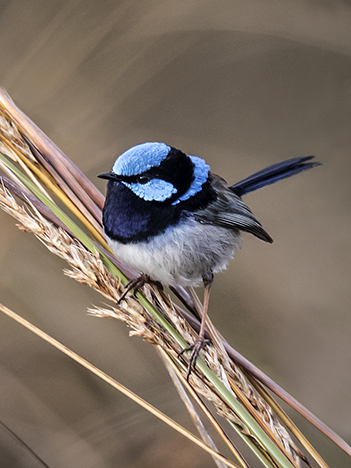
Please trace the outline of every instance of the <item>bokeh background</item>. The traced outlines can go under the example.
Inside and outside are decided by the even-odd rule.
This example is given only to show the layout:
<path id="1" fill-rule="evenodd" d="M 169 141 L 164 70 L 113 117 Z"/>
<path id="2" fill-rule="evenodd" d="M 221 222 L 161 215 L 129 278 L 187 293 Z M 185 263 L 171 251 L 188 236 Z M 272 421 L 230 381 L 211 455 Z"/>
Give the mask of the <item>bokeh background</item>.
<path id="1" fill-rule="evenodd" d="M 129 147 L 145 141 L 164 141 L 190 154 L 205 157 L 212 169 L 233 183 L 270 164 L 292 157 L 313 154 L 325 165 L 247 196 L 245 200 L 276 242 L 268 246 L 249 235 L 225 274 L 217 275 L 210 304 L 212 320 L 233 345 L 351 443 L 351 289 L 350 278 L 351 250 L 351 157 L 351 3 L 343 0 L 303 0 L 189 1 L 38 0 L 0 0 L 0 82 L 17 104 L 104 192 L 105 184 L 95 176 L 110 169 L 116 156 Z M 173 431 L 5 316 L 0 317 L 0 418 L 52 467 L 213 467 L 212 459 Z M 103 303 L 100 296 L 62 275 L 65 263 L 52 255 L 31 235 L 18 231 L 13 220 L 0 212 L 0 301 L 30 320 L 192 430 L 192 425 L 154 349 L 137 338 L 129 338 L 127 328 L 117 321 L 97 319 L 86 315 L 87 306 Z M 0 426 L 0 467 L 40 467 L 39 462 Z M 290 412 L 333 468 L 350 466 L 350 459 L 301 418 Z"/>

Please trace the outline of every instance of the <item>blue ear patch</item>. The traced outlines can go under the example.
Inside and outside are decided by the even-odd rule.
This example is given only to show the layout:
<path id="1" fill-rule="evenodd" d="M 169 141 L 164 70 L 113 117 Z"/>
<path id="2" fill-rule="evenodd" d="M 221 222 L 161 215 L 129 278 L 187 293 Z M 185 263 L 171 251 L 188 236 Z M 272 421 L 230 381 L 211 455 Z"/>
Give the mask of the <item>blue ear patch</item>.
<path id="1" fill-rule="evenodd" d="M 121 182 L 126 186 L 136 195 L 140 198 L 146 201 L 155 201 L 162 202 L 169 198 L 174 194 L 177 193 L 177 189 L 169 182 L 159 179 L 152 179 L 145 184 L 137 183 L 133 183 Z"/>
<path id="2" fill-rule="evenodd" d="M 133 147 L 124 152 L 116 161 L 113 166 L 112 171 L 113 172 L 118 175 L 131 176 L 140 174 L 154 167 L 158 167 L 167 156 L 171 148 L 164 143 L 152 142 L 148 142 Z"/>
<path id="3" fill-rule="evenodd" d="M 194 165 L 194 179 L 189 189 L 180 197 L 171 204 L 175 205 L 181 201 L 185 201 L 196 194 L 202 189 L 202 186 L 207 180 L 210 169 L 210 166 L 202 159 L 198 157 L 194 156 L 189 156 Z"/>

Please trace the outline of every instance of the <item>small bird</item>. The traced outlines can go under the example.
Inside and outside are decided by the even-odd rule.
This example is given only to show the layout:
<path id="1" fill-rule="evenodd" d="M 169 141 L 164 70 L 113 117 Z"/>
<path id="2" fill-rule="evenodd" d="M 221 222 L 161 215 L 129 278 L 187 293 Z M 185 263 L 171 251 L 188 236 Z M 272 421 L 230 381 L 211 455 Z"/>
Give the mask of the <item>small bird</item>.
<path id="1" fill-rule="evenodd" d="M 268 167 L 229 187 L 224 179 L 210 172 L 210 166 L 200 157 L 187 155 L 178 149 L 159 142 L 148 142 L 130 148 L 117 158 L 110 172 L 98 175 L 104 179 L 108 179 L 107 194 L 103 212 L 103 222 L 106 238 L 116 257 L 153 279 L 169 286 L 196 286 L 203 281 L 204 299 L 201 325 L 198 339 L 194 343 L 189 365 L 189 369 L 194 366 L 199 351 L 203 345 L 210 290 L 214 274 L 224 269 L 240 244 L 241 232 L 248 232 L 268 243 L 273 243 L 272 239 L 241 198 L 245 194 L 321 164 L 310 161 L 315 157 L 309 156 L 290 159 Z"/>

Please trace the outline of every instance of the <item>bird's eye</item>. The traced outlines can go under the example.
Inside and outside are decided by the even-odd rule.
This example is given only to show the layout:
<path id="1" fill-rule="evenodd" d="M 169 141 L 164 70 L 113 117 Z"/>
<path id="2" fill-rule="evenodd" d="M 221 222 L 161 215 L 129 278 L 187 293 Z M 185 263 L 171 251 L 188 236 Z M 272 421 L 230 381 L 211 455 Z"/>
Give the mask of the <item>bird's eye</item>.
<path id="1" fill-rule="evenodd" d="M 149 177 L 144 175 L 142 175 L 138 177 L 138 182 L 142 184 L 146 184 L 149 180 Z"/>

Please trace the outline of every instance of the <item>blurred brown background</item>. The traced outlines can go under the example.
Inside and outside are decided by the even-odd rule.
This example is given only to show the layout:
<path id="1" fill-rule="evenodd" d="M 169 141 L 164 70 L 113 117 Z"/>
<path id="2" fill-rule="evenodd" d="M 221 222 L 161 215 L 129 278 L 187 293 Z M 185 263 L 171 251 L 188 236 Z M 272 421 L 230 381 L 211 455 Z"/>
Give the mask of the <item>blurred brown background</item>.
<path id="1" fill-rule="evenodd" d="M 129 1 L 1 0 L 0 5 L 0 83 L 22 109 L 104 192 L 105 184 L 95 175 L 109 170 L 117 154 L 143 141 L 164 141 L 188 153 L 204 157 L 217 172 L 233 183 L 265 166 L 295 156 L 314 154 L 326 165 L 245 197 L 246 202 L 276 241 L 271 247 L 246 234 L 242 248 L 225 274 L 217 275 L 210 304 L 211 317 L 228 341 L 351 443 L 351 357 L 350 274 L 351 252 L 350 184 L 351 166 L 351 2 L 335 0 L 258 1 Z M 170 429 L 5 316 L 0 317 L 0 418 L 52 467 L 214 467 L 210 458 Z M 87 306 L 103 303 L 101 297 L 62 275 L 64 262 L 54 257 L 33 236 L 17 230 L 13 220 L 0 211 L 1 233 L 0 256 L 0 301 L 27 318 L 188 427 L 194 430 L 154 349 L 137 338 L 130 339 L 124 325 L 116 321 L 100 320 L 86 315 Z M 0 427 L 0 467 L 37 467 L 41 466 L 16 440 Z M 350 459 L 299 417 L 290 412 L 333 468 L 350 466 Z"/>

